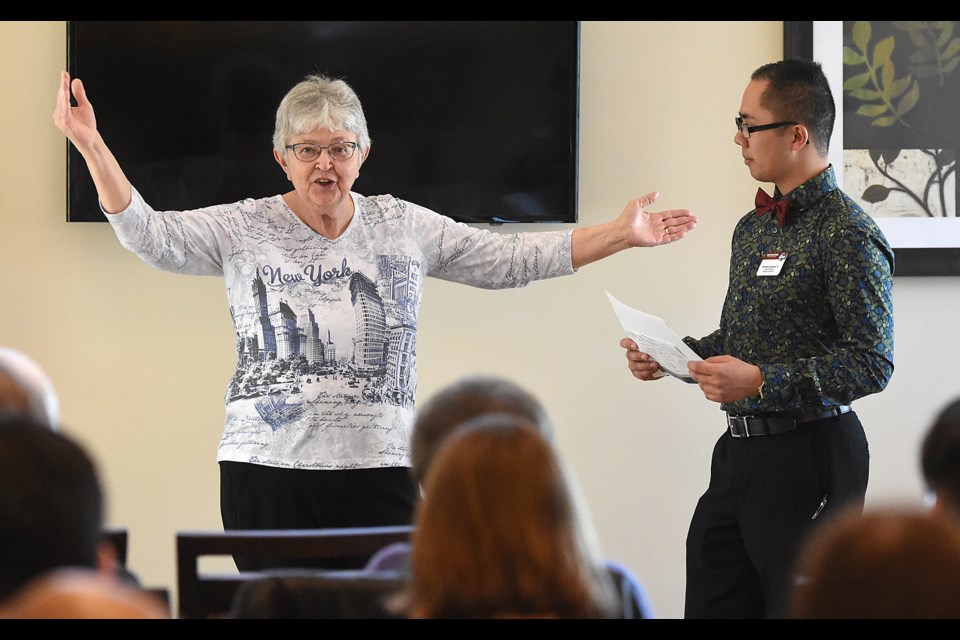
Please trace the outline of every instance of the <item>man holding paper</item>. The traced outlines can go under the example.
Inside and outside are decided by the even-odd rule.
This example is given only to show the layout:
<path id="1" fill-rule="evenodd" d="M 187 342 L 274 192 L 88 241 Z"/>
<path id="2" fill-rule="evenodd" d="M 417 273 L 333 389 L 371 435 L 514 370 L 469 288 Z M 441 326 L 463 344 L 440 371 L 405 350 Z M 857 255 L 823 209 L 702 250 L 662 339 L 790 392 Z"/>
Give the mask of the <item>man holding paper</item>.
<path id="1" fill-rule="evenodd" d="M 836 112 L 829 85 L 818 63 L 788 59 L 757 68 L 743 94 L 734 141 L 755 180 L 775 183 L 774 199 L 759 189 L 755 208 L 741 218 L 734 229 L 728 288 L 718 329 L 701 339 L 682 339 L 703 361 L 689 361 L 687 369 L 707 399 L 718 403 L 725 414 L 724 431 L 714 447 L 709 485 L 696 506 L 687 537 L 685 618 L 764 618 L 781 616 L 797 547 L 813 526 L 848 505 L 863 504 L 870 465 L 867 438 L 851 402 L 885 389 L 893 373 L 892 249 L 874 221 L 839 188 L 827 152 Z M 629 369 L 640 381 L 658 378 L 659 364 L 630 338 L 623 338 Z"/>

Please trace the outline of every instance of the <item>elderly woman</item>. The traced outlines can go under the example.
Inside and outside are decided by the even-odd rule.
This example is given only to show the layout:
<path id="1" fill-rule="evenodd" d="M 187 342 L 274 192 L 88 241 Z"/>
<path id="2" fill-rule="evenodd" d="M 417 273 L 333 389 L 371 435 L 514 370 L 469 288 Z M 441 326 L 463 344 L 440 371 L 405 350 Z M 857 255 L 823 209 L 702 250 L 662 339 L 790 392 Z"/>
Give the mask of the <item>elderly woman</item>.
<path id="1" fill-rule="evenodd" d="M 293 187 L 285 194 L 180 212 L 153 210 L 129 181 L 97 130 L 94 112 L 81 81 L 62 73 L 53 120 L 83 156 L 97 189 L 100 204 L 122 245 L 154 267 L 176 273 L 223 276 L 235 332 L 238 365 L 226 393 L 226 422 L 218 452 L 221 475 L 221 513 L 225 529 L 345 527 L 410 523 L 419 493 L 409 470 L 408 442 L 416 388 L 416 336 L 424 278 L 432 277 L 490 289 L 521 287 L 533 281 L 576 273 L 580 267 L 630 247 L 662 245 L 679 239 L 695 227 L 696 219 L 686 210 L 645 212 L 658 196 L 655 192 L 629 202 L 614 221 L 584 228 L 534 233 L 501 234 L 467 225 L 391 195 L 363 196 L 351 190 L 372 147 L 359 98 L 345 81 L 310 75 L 289 90 L 277 110 L 273 154 Z M 256 568 L 237 558 L 240 568 Z"/>

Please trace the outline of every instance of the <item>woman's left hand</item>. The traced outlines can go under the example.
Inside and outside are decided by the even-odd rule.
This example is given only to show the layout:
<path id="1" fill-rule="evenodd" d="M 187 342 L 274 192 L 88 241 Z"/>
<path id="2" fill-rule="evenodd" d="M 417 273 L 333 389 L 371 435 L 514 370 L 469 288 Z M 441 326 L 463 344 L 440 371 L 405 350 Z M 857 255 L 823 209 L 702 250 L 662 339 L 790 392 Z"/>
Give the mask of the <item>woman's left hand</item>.
<path id="1" fill-rule="evenodd" d="M 697 219 L 686 209 L 675 209 L 658 212 L 650 212 L 645 210 L 659 198 L 659 192 L 652 192 L 628 202 L 618 219 L 621 226 L 625 242 L 630 246 L 651 247 L 670 243 L 679 240 L 696 227 Z"/>
<path id="2" fill-rule="evenodd" d="M 659 192 L 651 192 L 646 195 L 628 202 L 621 214 L 616 219 L 600 224 L 578 228 L 573 231 L 571 252 L 572 266 L 576 269 L 626 249 L 634 247 L 652 247 L 671 243 L 682 238 L 697 225 L 697 218 L 684 208 L 653 213 L 645 210 L 659 197 Z"/>

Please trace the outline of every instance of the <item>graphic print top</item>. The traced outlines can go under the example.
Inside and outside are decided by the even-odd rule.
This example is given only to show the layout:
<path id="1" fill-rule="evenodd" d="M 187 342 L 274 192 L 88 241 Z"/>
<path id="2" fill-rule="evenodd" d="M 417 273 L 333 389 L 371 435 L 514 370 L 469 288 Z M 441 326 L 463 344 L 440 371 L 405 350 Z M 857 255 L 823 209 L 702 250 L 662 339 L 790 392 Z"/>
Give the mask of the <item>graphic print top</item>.
<path id="1" fill-rule="evenodd" d="M 368 197 L 353 193 L 356 213 L 345 232 L 334 241 L 317 234 L 294 214 L 279 195 L 182 212 L 155 212 L 134 188 L 132 203 L 123 213 L 106 215 L 122 245 L 156 268 L 180 274 L 223 276 L 234 329 L 238 364 L 225 392 L 226 422 L 216 459 L 299 469 L 340 469 L 409 466 L 408 442 L 416 392 L 416 354 L 417 320 L 426 276 L 488 289 L 519 288 L 537 280 L 572 274 L 571 230 L 502 234 L 460 223 L 420 206 L 388 195 Z"/>

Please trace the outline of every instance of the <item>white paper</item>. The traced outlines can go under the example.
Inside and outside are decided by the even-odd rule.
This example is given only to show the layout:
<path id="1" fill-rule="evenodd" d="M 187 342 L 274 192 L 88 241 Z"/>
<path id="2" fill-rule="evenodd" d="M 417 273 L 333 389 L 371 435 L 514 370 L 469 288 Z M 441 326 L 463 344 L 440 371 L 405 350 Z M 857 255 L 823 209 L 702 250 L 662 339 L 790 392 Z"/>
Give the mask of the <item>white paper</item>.
<path id="1" fill-rule="evenodd" d="M 689 375 L 687 362 L 692 361 L 702 361 L 665 322 L 662 318 L 637 310 L 622 303 L 607 290 L 606 294 L 621 325 L 631 339 L 637 343 L 639 350 L 648 354 L 658 363 L 662 371 L 686 382 L 692 383 L 695 381 Z"/>

